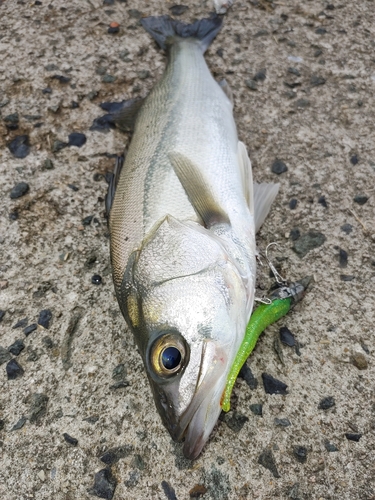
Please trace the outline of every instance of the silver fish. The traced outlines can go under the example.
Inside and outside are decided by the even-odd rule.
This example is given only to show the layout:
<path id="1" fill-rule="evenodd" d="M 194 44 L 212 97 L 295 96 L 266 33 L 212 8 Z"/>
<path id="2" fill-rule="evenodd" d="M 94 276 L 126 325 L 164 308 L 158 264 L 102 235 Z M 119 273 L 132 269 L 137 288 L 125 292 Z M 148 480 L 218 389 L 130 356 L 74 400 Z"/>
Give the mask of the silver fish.
<path id="1" fill-rule="evenodd" d="M 143 26 L 168 53 L 168 64 L 164 75 L 141 105 L 137 115 L 133 137 L 118 181 L 109 219 L 113 276 L 118 302 L 140 350 L 159 414 L 174 440 L 185 440 L 183 451 L 186 457 L 193 459 L 199 455 L 221 412 L 220 402 L 228 373 L 242 340 L 253 307 L 256 267 L 255 232 L 266 216 L 279 185 L 253 185 L 250 162 L 244 145 L 238 139 L 227 84 L 219 85 L 213 78 L 206 64 L 203 54 L 221 27 L 221 20 L 217 17 L 200 20 L 190 26 L 163 16 L 142 19 Z M 127 120 L 125 109 L 122 122 Z"/>

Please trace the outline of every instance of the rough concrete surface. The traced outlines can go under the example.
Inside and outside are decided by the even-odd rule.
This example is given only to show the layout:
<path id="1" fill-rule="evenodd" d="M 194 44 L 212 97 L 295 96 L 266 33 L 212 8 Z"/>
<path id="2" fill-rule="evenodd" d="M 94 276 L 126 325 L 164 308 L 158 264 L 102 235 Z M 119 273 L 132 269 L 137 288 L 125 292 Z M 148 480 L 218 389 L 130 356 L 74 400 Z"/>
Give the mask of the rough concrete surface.
<path id="1" fill-rule="evenodd" d="M 166 58 L 139 24 L 139 16 L 169 13 L 172 1 L 49 0 L 33 1 L 0 0 L 0 140 L 1 152 L 0 309 L 5 312 L 0 325 L 0 498 L 8 500 L 44 499 L 65 500 L 94 498 L 95 492 L 107 499 L 184 499 L 195 495 L 205 499 L 375 499 L 374 293 L 375 279 L 375 130 L 375 2 L 370 0 L 350 1 L 237 0 L 224 18 L 224 27 L 205 56 L 216 79 L 226 78 L 233 91 L 239 135 L 248 147 L 256 181 L 279 181 L 280 194 L 257 240 L 261 249 L 274 240 L 281 246 L 271 254 L 281 273 L 291 280 L 313 274 L 315 282 L 304 299 L 287 317 L 265 331 L 247 364 L 254 376 L 236 382 L 231 412 L 219 422 L 202 455 L 193 463 L 182 458 L 180 445 L 172 442 L 156 411 L 141 361 L 115 300 L 110 270 L 108 236 L 103 201 L 107 187 L 104 174 L 113 170 L 113 155 L 121 152 L 128 139 L 115 130 L 104 133 L 89 130 L 93 120 L 102 114 L 99 103 L 146 95 L 164 70 Z M 186 21 L 207 15 L 212 9 L 212 1 L 185 1 L 188 8 L 179 18 Z M 287 395 L 266 394 L 261 380 L 264 372 L 288 385 Z M 298 341 L 297 349 L 279 342 L 279 328 L 286 325 Z M 259 296 L 272 284 L 267 268 L 259 268 Z M 62 147 L 73 131 L 87 136 L 85 145 Z M 49 310 L 42 323 L 25 336 L 24 329 L 37 323 L 41 310 Z M 107 33 L 110 22 L 119 22 L 119 33 Z M 13 355 L 6 350 L 17 340 L 24 341 L 12 347 Z"/>

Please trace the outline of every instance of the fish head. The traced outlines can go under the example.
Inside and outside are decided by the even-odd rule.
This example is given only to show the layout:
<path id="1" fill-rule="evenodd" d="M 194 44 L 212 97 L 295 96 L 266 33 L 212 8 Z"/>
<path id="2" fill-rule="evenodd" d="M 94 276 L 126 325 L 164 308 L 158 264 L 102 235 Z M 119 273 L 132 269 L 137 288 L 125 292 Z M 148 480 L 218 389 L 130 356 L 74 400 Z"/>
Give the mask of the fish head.
<path id="1" fill-rule="evenodd" d="M 158 410 L 173 439 L 179 441 L 185 438 L 184 455 L 192 460 L 198 456 L 207 440 L 219 416 L 221 409 L 220 403 L 229 371 L 243 338 L 248 318 L 246 288 L 236 266 L 228 256 L 223 246 L 208 230 L 197 224 L 182 223 L 168 216 L 143 246 L 133 266 L 133 283 L 134 297 L 129 301 L 138 304 L 132 327 L 140 349 Z"/>

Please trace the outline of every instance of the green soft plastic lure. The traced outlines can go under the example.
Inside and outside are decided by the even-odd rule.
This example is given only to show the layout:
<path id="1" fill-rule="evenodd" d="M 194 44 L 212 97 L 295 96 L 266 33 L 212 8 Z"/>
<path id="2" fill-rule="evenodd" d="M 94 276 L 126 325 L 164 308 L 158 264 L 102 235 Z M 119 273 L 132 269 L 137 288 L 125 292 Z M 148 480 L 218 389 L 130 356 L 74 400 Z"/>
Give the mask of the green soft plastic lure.
<path id="1" fill-rule="evenodd" d="M 271 295 L 269 304 L 261 304 L 253 313 L 247 326 L 245 336 L 237 354 L 228 376 L 227 383 L 221 401 L 222 410 L 227 413 L 230 409 L 230 399 L 233 387 L 240 371 L 243 365 L 253 350 L 260 335 L 268 326 L 274 323 L 287 314 L 292 306 L 302 298 L 311 278 L 305 278 L 299 282 L 293 283 L 288 286 L 281 286 L 274 291 Z"/>

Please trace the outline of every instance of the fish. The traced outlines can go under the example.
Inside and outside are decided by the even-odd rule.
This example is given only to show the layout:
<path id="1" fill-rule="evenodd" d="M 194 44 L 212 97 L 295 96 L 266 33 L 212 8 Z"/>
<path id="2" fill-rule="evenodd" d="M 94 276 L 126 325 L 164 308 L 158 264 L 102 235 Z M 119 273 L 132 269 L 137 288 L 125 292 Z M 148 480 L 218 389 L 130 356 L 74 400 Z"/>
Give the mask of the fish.
<path id="1" fill-rule="evenodd" d="M 108 210 L 109 214 L 110 249 L 114 286 L 119 306 L 141 354 L 158 413 L 174 441 L 184 441 L 183 454 L 190 459 L 197 458 L 208 440 L 221 412 L 221 400 L 228 374 L 244 336 L 254 302 L 256 268 L 256 252 L 255 234 L 267 215 L 278 190 L 278 184 L 253 184 L 251 164 L 245 145 L 239 141 L 233 115 L 233 104 L 228 83 L 214 80 L 205 61 L 204 53 L 221 28 L 222 20 L 215 15 L 188 25 L 166 16 L 142 18 L 141 24 L 167 54 L 168 61 L 164 74 L 143 101 L 132 101 L 117 110 L 116 121 L 125 131 L 134 120 L 134 129 L 123 166 L 119 163 L 109 190 Z"/>

